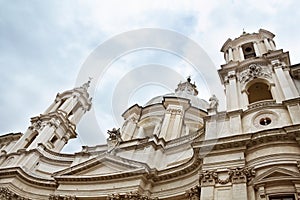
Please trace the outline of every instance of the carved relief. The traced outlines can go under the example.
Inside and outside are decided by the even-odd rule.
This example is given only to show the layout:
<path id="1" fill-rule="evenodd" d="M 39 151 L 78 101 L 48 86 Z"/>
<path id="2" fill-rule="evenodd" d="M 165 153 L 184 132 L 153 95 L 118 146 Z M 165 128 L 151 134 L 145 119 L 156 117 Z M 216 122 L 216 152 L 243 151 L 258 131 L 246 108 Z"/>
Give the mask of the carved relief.
<path id="1" fill-rule="evenodd" d="M 3 200 L 13 200 L 11 199 L 20 200 L 29 200 L 29 198 L 25 198 L 18 195 L 8 189 L 9 188 L 4 187 L 0 187 L 0 199 Z"/>
<path id="2" fill-rule="evenodd" d="M 59 195 L 50 195 L 49 198 L 49 200 L 76 200 L 77 199 L 76 196 L 67 195 L 63 196 Z"/>
<path id="3" fill-rule="evenodd" d="M 108 130 L 107 133 L 109 134 L 109 138 L 107 139 L 112 140 L 117 140 L 121 141 L 121 136 L 120 129 L 113 128 L 112 130 Z"/>
<path id="4" fill-rule="evenodd" d="M 173 115 L 178 115 L 182 113 L 182 110 L 180 109 L 173 108 L 169 108 L 168 107 L 167 112 Z"/>
<path id="5" fill-rule="evenodd" d="M 217 181 L 218 183 L 218 174 L 214 171 L 202 171 L 204 172 L 200 173 L 200 179 L 201 185 L 214 185 Z"/>
<path id="6" fill-rule="evenodd" d="M 138 194 L 140 193 L 136 191 L 133 192 L 129 192 L 125 194 L 112 194 L 107 197 L 107 200 L 122 200 L 120 199 L 125 200 L 158 200 L 158 198 L 151 198 L 145 195 Z"/>
<path id="7" fill-rule="evenodd" d="M 196 186 L 186 191 L 185 196 L 190 200 L 200 200 L 200 196 L 201 188 L 198 186 Z"/>
<path id="8" fill-rule="evenodd" d="M 246 83 L 255 78 L 262 77 L 267 78 L 271 78 L 271 72 L 265 68 L 264 69 L 261 65 L 255 64 L 251 64 L 248 69 L 240 73 L 239 80 L 242 83 Z"/>
<path id="9" fill-rule="evenodd" d="M 299 173 L 300 171 L 300 161 L 297 161 L 297 166 Z"/>
<path id="10" fill-rule="evenodd" d="M 255 172 L 253 168 L 236 168 L 234 169 L 229 171 L 228 173 L 232 183 L 240 183 L 250 181 L 255 176 Z"/>
<path id="11" fill-rule="evenodd" d="M 213 185 L 216 183 L 222 184 L 226 184 L 230 182 L 233 183 L 243 183 L 249 181 L 251 181 L 254 176 L 255 176 L 255 172 L 253 168 L 249 168 L 245 167 L 246 168 L 240 168 L 228 169 L 228 177 L 225 179 L 220 179 L 217 172 L 215 171 L 204 171 L 204 172 L 200 174 L 200 179 L 201 185 Z"/>
<path id="12" fill-rule="evenodd" d="M 36 120 L 38 121 L 33 122 L 31 126 L 29 127 L 31 130 L 35 129 L 33 130 L 38 130 L 42 128 L 42 121 L 40 120 Z"/>

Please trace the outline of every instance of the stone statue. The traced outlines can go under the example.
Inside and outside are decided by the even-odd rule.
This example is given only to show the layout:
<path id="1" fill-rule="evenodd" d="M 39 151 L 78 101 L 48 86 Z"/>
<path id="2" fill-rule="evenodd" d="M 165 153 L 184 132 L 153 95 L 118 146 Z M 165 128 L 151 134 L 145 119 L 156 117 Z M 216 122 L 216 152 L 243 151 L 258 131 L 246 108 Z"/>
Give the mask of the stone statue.
<path id="1" fill-rule="evenodd" d="M 121 138 L 120 129 L 121 128 L 118 129 L 114 128 L 110 131 L 109 129 L 107 132 L 109 134 L 109 138 L 107 139 L 112 140 L 119 140 Z"/>
<path id="2" fill-rule="evenodd" d="M 211 98 L 210 96 L 209 103 L 210 101 L 209 108 L 212 109 L 217 109 L 218 105 L 219 105 L 219 101 L 215 95 L 213 94 Z"/>

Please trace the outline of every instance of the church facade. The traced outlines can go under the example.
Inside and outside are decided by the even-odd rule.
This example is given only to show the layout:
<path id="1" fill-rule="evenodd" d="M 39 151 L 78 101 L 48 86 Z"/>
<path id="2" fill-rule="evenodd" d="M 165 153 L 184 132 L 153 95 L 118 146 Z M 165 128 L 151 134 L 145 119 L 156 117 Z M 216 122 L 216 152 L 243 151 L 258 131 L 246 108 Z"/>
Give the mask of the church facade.
<path id="1" fill-rule="evenodd" d="M 124 123 L 122 127 L 110 130 L 106 145 L 86 146 L 79 152 L 72 154 L 61 153 L 62 149 L 69 140 L 77 137 L 76 126 L 85 113 L 89 111 L 92 105 L 88 90 L 90 82 L 57 95 L 54 101 L 45 112 L 31 119 L 31 124 L 24 133 L 11 133 L 0 136 L 0 199 L 8 200 L 12 199 L 89 200 L 95 199 L 104 200 L 155 200 L 282 200 L 300 200 L 300 64 L 292 65 L 289 58 L 289 53 L 277 48 L 274 41 L 275 34 L 261 28 L 257 33 L 244 33 L 236 39 L 227 39 L 220 51 L 224 53 L 225 62 L 218 71 L 226 96 L 226 111 L 218 111 L 218 94 L 212 96 L 208 102 L 198 97 L 197 87 L 189 78 L 184 82 L 180 82 L 174 92 L 153 98 L 144 106 L 133 105 L 123 113 Z"/>

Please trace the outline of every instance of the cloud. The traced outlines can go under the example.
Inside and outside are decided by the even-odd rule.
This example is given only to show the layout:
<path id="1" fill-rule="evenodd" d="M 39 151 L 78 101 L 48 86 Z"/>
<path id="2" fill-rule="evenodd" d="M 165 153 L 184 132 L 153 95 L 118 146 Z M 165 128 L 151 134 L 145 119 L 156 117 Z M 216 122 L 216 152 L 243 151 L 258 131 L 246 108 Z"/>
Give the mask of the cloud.
<path id="1" fill-rule="evenodd" d="M 275 41 L 278 47 L 290 52 L 291 59 L 293 64 L 300 62 L 300 54 L 299 47 L 294 44 L 299 44 L 298 27 L 300 16 L 298 9 L 300 5 L 299 1 L 257 1 L 209 1 L 177 1 L 171 0 L 159 1 L 120 1 L 114 0 L 107 3 L 103 1 L 33 1 L 0 1 L 0 76 L 1 80 L 0 89 L 0 133 L 25 131 L 31 117 L 35 116 L 43 112 L 52 102 L 57 92 L 63 92 L 74 87 L 77 75 L 86 59 L 98 45 L 112 37 L 130 30 L 149 27 L 173 30 L 189 37 L 195 41 L 204 49 L 216 66 L 211 69 L 215 74 L 215 69 L 224 63 L 223 55 L 219 52 L 220 48 L 227 39 L 238 37 L 242 32 L 243 27 L 248 32 L 256 32 L 260 28 L 267 29 L 276 34 Z M 145 53 L 136 51 L 114 63 L 99 83 L 100 92 L 94 97 L 94 104 L 97 109 L 101 105 L 105 111 L 100 118 L 106 126 L 111 127 L 115 125 L 107 119 L 111 116 L 107 111 L 109 102 L 102 104 L 111 95 L 121 78 L 132 70 L 140 66 L 151 63 L 160 64 L 170 67 L 184 77 L 191 75 L 200 80 L 200 76 L 193 75 L 194 71 L 185 61 L 163 52 Z M 91 118 L 92 114 L 88 113 L 79 125 L 78 133 L 81 138 L 70 143 L 69 151 L 74 150 L 76 145 L 95 145 L 95 143 L 105 143 L 105 136 L 97 134 L 97 127 L 92 127 L 87 123 Z M 122 40 L 117 42 L 127 45 L 126 41 Z M 106 53 L 111 53 L 111 49 L 107 48 Z M 200 88 L 204 83 L 196 83 Z M 92 139 L 85 139 L 86 135 Z M 165 79 L 165 74 L 160 77 Z M 188 67 L 183 70 L 182 66 Z"/>

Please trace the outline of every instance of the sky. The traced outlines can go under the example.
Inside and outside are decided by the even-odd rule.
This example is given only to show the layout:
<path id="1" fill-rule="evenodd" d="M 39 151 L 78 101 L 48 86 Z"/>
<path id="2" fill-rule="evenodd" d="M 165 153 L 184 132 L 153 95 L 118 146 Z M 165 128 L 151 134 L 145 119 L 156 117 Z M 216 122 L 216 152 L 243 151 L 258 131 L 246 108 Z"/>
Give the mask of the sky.
<path id="1" fill-rule="evenodd" d="M 83 117 L 77 128 L 78 138 L 70 141 L 64 148 L 64 152 L 73 152 L 81 150 L 81 146 L 101 144 L 105 144 L 106 130 L 122 126 L 121 114 L 132 105 L 136 103 L 143 105 L 154 96 L 160 95 L 174 91 L 178 83 L 191 76 L 198 86 L 200 98 L 207 100 L 211 94 L 210 75 L 217 78 L 217 71 L 224 62 L 220 49 L 228 38 L 234 39 L 242 34 L 243 29 L 249 33 L 257 32 L 261 28 L 268 30 L 277 35 L 274 39 L 278 48 L 290 52 L 291 64 L 300 63 L 300 39 L 299 35 L 300 27 L 300 14 L 298 10 L 300 2 L 296 0 L 275 0 L 271 1 L 263 0 L 242 1 L 230 0 L 196 1 L 163 0 L 157 1 L 137 0 L 85 1 L 67 0 L 42 1 L 0 0 L 0 135 L 15 132 L 25 132 L 30 123 L 30 118 L 42 114 L 53 101 L 57 93 L 74 88 L 84 83 L 88 76 L 93 77 L 92 83 L 93 109 Z M 117 52 L 112 62 L 98 68 L 99 76 L 95 77 L 92 71 L 84 75 L 83 70 L 90 60 L 96 57 L 98 61 L 104 63 L 105 56 L 110 56 Z M 203 68 L 197 71 L 192 64 L 183 58 L 190 55 L 197 56 L 198 51 L 203 61 Z M 142 43 L 138 42 L 145 42 L 140 49 L 136 48 L 131 51 L 125 51 L 125 47 Z M 215 91 L 223 106 L 225 104 L 223 94 Z M 191 42 L 198 44 L 198 49 L 186 47 Z M 156 48 L 145 48 L 146 42 L 157 45 Z M 135 35 L 134 41 L 123 39 L 131 34 Z M 169 36 L 174 37 L 171 44 L 165 44 Z M 213 83 L 223 90 L 218 79 Z M 158 48 L 161 44 L 167 45 L 162 48 Z M 209 70 L 209 74 L 205 73 L 205 68 Z M 90 123 L 96 119 L 96 125 Z M 182 51 L 178 47 L 185 47 Z M 155 35 L 151 30 L 157 31 Z M 163 38 L 165 32 L 169 33 Z M 100 68 L 104 73 L 99 73 Z M 185 45 L 179 45 L 181 41 Z M 176 41 L 175 37 L 181 38 Z M 176 54 L 177 49 L 180 53 Z"/>

